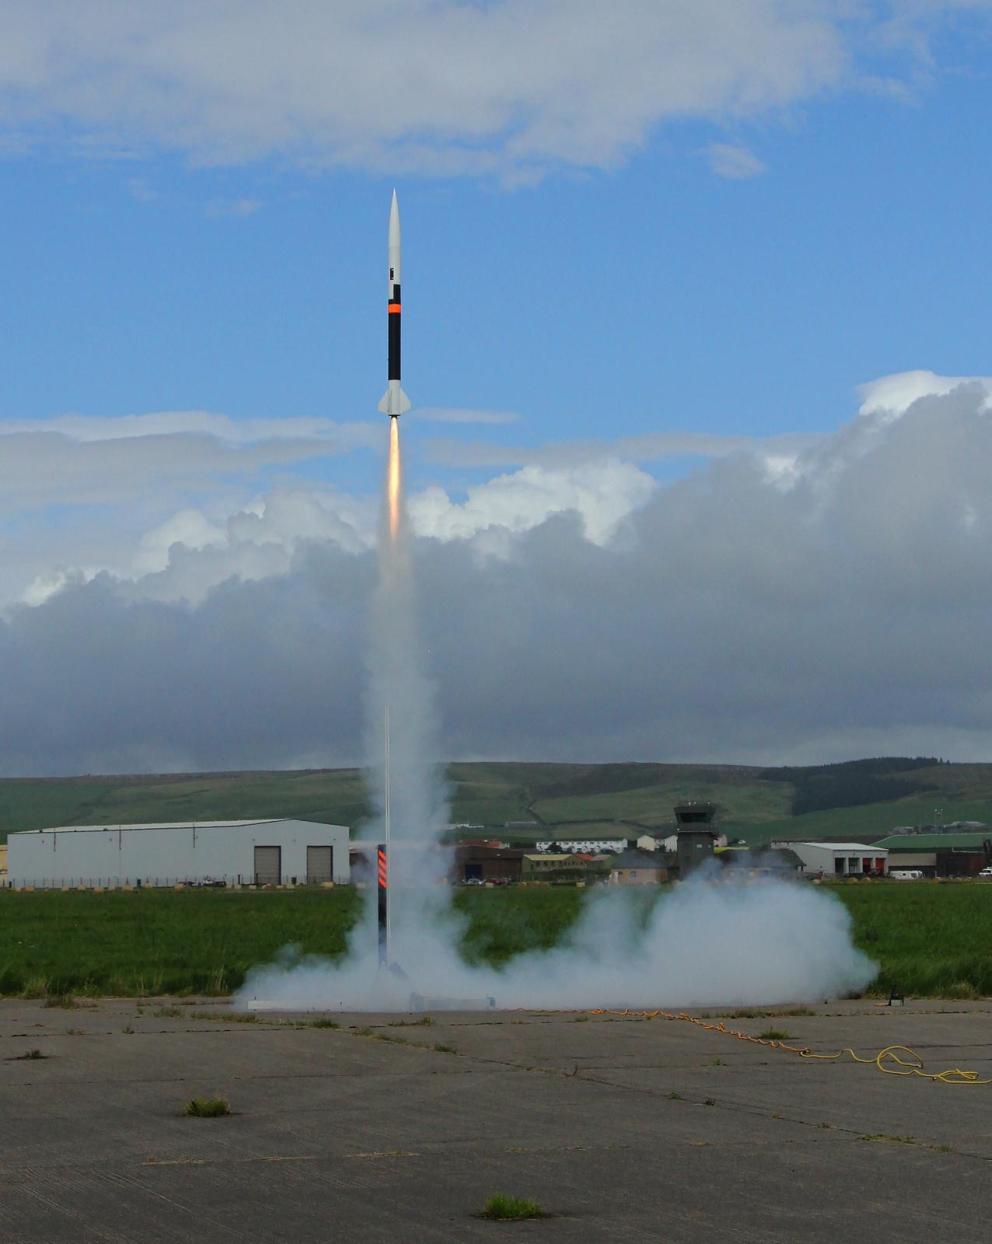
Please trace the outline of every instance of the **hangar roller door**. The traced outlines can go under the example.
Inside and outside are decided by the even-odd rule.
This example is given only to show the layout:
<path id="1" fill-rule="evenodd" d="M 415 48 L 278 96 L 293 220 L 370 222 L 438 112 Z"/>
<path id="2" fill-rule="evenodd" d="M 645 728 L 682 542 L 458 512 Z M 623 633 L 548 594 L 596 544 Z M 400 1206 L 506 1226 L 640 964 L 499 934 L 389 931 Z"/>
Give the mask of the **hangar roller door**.
<path id="1" fill-rule="evenodd" d="M 324 846 L 307 846 L 307 885 L 316 885 L 333 880 L 333 849 L 331 845 Z"/>
<path id="2" fill-rule="evenodd" d="M 281 881 L 281 846 L 260 846 L 256 845 L 254 849 L 254 861 L 255 883 L 259 885 L 273 884 L 278 885 Z"/>

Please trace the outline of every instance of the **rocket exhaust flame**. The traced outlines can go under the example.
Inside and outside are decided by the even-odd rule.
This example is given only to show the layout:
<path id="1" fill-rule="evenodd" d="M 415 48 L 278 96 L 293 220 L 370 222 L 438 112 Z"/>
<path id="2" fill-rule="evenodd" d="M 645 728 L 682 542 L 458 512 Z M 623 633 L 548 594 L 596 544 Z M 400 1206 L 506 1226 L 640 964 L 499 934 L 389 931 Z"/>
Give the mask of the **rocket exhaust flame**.
<path id="1" fill-rule="evenodd" d="M 392 418 L 390 422 L 390 436 L 387 472 L 387 489 L 388 523 L 390 542 L 395 547 L 399 538 L 401 507 L 401 493 L 402 477 L 398 419 Z"/>

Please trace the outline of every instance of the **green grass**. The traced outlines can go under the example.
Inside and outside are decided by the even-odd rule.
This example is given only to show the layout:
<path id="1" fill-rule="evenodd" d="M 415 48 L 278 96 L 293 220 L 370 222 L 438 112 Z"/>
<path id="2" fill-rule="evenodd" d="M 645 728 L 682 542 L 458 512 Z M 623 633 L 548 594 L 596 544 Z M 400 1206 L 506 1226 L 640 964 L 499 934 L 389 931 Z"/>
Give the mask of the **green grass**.
<path id="1" fill-rule="evenodd" d="M 193 1098 L 184 1105 L 183 1112 L 186 1116 L 206 1118 L 223 1117 L 231 1114 L 230 1104 L 226 1099 L 218 1097 L 212 1098 Z"/>
<path id="2" fill-rule="evenodd" d="M 98 995 L 225 995 L 240 986 L 249 968 L 270 962 L 287 945 L 298 945 L 304 953 L 339 958 L 360 907 L 360 896 L 348 887 L 324 891 L 248 892 L 219 891 L 69 892 L 0 892 L 0 994 L 44 998 L 48 1006 L 78 1007 L 78 999 Z M 968 998 L 992 994 L 992 884 L 920 882 L 837 886 L 822 890 L 851 911 L 856 943 L 882 966 L 873 992 L 885 996 L 894 988 L 908 995 Z M 458 890 L 455 905 L 466 921 L 462 948 L 467 960 L 499 965 L 526 951 L 553 946 L 567 939 L 587 893 L 570 887 L 523 888 Z M 644 889 L 630 895 L 645 918 L 653 901 L 664 901 L 665 890 Z M 755 1018 L 804 1013 L 797 1011 L 740 1011 L 734 1017 Z M 218 1014 L 226 1022 L 257 1022 L 257 1014 Z M 154 1014 L 172 1017 L 169 1007 Z"/>
<path id="3" fill-rule="evenodd" d="M 882 966 L 873 990 L 885 996 L 894 988 L 908 995 L 966 998 L 992 995 L 992 886 L 982 883 L 939 883 L 925 881 L 867 886 L 839 886 L 832 890 L 854 917 L 855 942 Z"/>
<path id="4" fill-rule="evenodd" d="M 517 1220 L 538 1218 L 546 1215 L 539 1204 L 534 1201 L 501 1193 L 496 1193 L 488 1198 L 481 1213 L 482 1217 L 497 1220 Z"/>
<path id="5" fill-rule="evenodd" d="M 533 949 L 547 949 L 557 944 L 579 917 L 584 893 L 573 886 L 537 889 L 509 887 L 502 889 L 460 889 L 455 900 L 455 908 L 469 920 L 463 940 L 463 952 L 468 961 L 500 965 L 517 955 Z"/>
<path id="6" fill-rule="evenodd" d="M 267 962 L 287 945 L 300 945 L 307 952 L 336 957 L 344 952 L 347 934 L 359 910 L 360 898 L 351 888 L 313 892 L 154 891 L 105 893 L 0 891 L 0 994 L 55 998 L 61 1006 L 72 995 L 227 994 L 238 987 L 251 967 Z"/>

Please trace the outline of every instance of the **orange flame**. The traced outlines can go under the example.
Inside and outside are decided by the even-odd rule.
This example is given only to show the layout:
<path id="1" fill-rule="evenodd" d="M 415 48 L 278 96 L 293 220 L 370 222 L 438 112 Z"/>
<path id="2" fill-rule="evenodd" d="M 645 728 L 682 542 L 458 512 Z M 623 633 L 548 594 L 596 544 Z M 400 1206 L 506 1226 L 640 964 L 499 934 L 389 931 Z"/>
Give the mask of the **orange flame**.
<path id="1" fill-rule="evenodd" d="M 398 537 L 400 516 L 401 472 L 401 463 L 398 426 L 399 420 L 395 418 L 390 418 L 390 439 L 387 481 L 387 488 L 389 515 L 389 529 L 391 541 L 395 546 Z"/>

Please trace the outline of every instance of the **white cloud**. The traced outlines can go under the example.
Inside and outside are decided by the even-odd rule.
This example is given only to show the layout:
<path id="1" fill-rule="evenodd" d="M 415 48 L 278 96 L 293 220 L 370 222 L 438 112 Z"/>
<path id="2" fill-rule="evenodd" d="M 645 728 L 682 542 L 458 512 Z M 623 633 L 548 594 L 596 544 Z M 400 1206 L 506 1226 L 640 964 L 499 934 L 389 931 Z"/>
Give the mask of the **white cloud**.
<path id="1" fill-rule="evenodd" d="M 454 424 L 504 425 L 518 421 L 519 416 L 513 412 L 495 411 L 467 408 L 427 407 L 417 407 L 410 417 L 410 421 L 421 421 Z"/>
<path id="2" fill-rule="evenodd" d="M 720 458 L 742 453 L 762 453 L 772 456 L 789 455 L 819 439 L 809 436 L 784 436 L 772 438 L 674 432 L 660 432 L 600 440 L 588 440 L 532 446 L 504 445 L 436 438 L 428 443 L 426 451 L 431 461 L 453 467 L 498 467 L 531 465 L 558 468 L 599 463 L 608 458 L 640 463 L 658 462 L 678 458 Z"/>
<path id="3" fill-rule="evenodd" d="M 309 163 L 437 174 L 492 173 L 522 180 L 554 165 L 609 168 L 645 142 L 653 128 L 675 117 L 740 118 L 784 107 L 822 91 L 855 82 L 860 43 L 879 44 L 889 6 L 772 0 L 591 0 L 338 0 L 333 4 L 286 0 L 277 6 L 248 0 L 142 5 L 126 0 L 49 0 L 45 5 L 9 0 L 0 9 L 0 121 L 16 143 L 70 136 L 86 151 L 129 155 L 153 145 L 208 162 L 239 162 L 277 155 Z M 912 64 L 925 55 L 929 10 L 904 19 L 885 45 Z"/>
<path id="4" fill-rule="evenodd" d="M 108 505 L 196 487 L 216 488 L 220 480 L 248 480 L 261 471 L 361 449 L 381 452 L 381 429 L 372 423 L 337 424 L 325 419 L 233 420 L 221 415 L 193 411 L 127 416 L 117 418 L 68 415 L 49 420 L 10 420 L 0 423 L 0 513 L 56 505 Z"/>
<path id="5" fill-rule="evenodd" d="M 858 412 L 864 416 L 876 416 L 884 420 L 895 418 L 905 413 L 914 402 L 927 397 L 947 395 L 963 384 L 979 385 L 986 394 L 986 407 L 992 397 L 992 377 L 954 377 L 942 376 L 927 370 L 914 370 L 885 376 L 865 384 L 858 391 L 863 401 Z"/>
<path id="6" fill-rule="evenodd" d="M 630 463 L 528 464 L 454 498 L 437 489 L 413 496 L 415 581 L 449 754 L 576 759 L 706 759 L 809 762 L 874 752 L 926 752 L 984 760 L 992 749 L 992 700 L 987 677 L 988 619 L 992 610 L 992 430 L 987 381 L 948 385 L 939 377 L 907 387 L 903 377 L 876 382 L 870 391 L 883 404 L 814 444 L 777 455 L 760 444 L 705 463 L 672 485 L 660 486 Z M 370 596 L 375 586 L 376 500 L 294 484 L 247 501 L 214 496 L 206 506 L 180 505 L 134 532 L 125 557 L 106 529 L 79 523 L 63 546 L 22 547 L 3 536 L 36 605 L 11 607 L 0 621 L 0 662 L 6 685 L 0 704 L 1 765 L 6 772 L 254 766 L 355 760 L 361 753 L 361 702 Z M 86 704 L 86 714 L 66 714 L 65 703 Z"/>
<path id="7" fill-rule="evenodd" d="M 454 503 L 443 489 L 435 486 L 413 496 L 408 507 L 413 528 L 418 535 L 441 540 L 468 539 L 488 532 L 487 552 L 495 552 L 504 547 L 505 535 L 530 530 L 554 515 L 571 512 L 579 515 L 586 538 L 597 544 L 607 543 L 622 520 L 651 497 L 657 486 L 652 478 L 631 465 L 614 460 L 554 471 L 533 465 L 470 489 L 464 502 Z"/>
<path id="8" fill-rule="evenodd" d="M 366 448 L 382 440 L 377 434 L 378 425 L 370 422 L 343 424 L 327 419 L 291 417 L 260 419 L 233 419 L 226 415 L 200 410 L 154 412 L 134 415 L 112 416 L 97 416 L 66 414 L 44 419 L 4 419 L 0 424 L 0 435 L 44 433 L 59 433 L 74 441 L 83 442 L 122 440 L 134 437 L 170 436 L 183 434 L 200 435 L 237 445 L 247 445 L 269 441 L 320 440 L 340 449 Z"/>
<path id="9" fill-rule="evenodd" d="M 755 177 L 766 171 L 766 165 L 745 146 L 720 143 L 712 143 L 707 149 L 707 154 L 712 171 L 718 176 L 733 180 L 743 180 Z"/>

